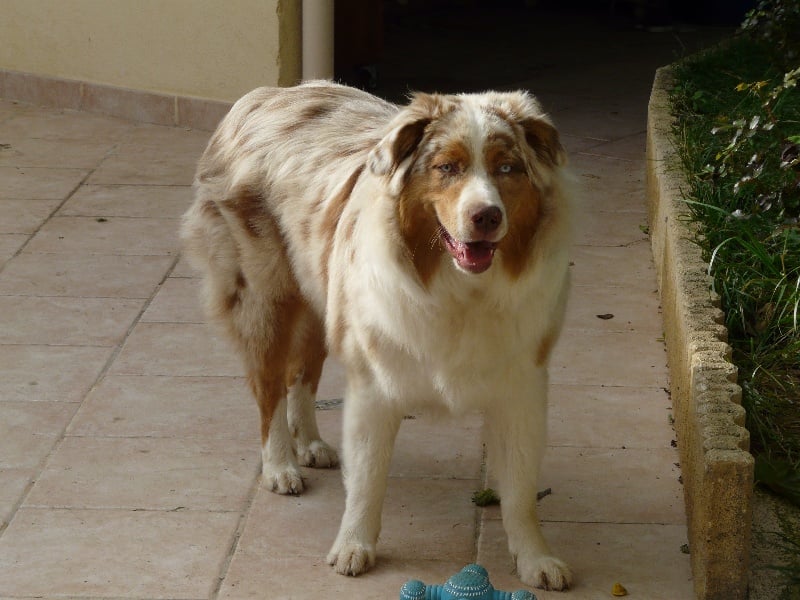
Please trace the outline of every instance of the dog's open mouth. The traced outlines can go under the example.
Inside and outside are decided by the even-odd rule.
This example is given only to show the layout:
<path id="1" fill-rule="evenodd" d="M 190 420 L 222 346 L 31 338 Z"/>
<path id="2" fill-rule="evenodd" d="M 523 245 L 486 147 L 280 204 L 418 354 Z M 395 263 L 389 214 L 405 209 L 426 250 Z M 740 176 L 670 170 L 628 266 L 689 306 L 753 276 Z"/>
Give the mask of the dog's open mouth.
<path id="1" fill-rule="evenodd" d="M 477 274 L 485 271 L 491 266 L 497 243 L 485 241 L 464 242 L 454 239 L 444 227 L 441 227 L 441 236 L 445 246 L 459 267 L 471 273 Z"/>

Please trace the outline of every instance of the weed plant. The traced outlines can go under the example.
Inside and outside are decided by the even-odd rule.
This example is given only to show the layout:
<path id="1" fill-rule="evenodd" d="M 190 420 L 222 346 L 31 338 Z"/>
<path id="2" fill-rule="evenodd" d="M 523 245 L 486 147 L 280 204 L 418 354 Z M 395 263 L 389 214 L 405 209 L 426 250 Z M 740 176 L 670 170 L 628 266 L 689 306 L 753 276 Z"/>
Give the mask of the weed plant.
<path id="1" fill-rule="evenodd" d="M 716 293 L 721 296 L 734 362 L 737 366 L 759 482 L 800 505 L 800 88 L 800 0 L 762 1 L 746 18 L 741 32 L 725 44 L 679 63 L 675 70 L 676 82 L 672 95 L 676 139 L 691 188 L 685 191 L 692 219 L 699 224 L 698 244 L 703 248 Z"/>

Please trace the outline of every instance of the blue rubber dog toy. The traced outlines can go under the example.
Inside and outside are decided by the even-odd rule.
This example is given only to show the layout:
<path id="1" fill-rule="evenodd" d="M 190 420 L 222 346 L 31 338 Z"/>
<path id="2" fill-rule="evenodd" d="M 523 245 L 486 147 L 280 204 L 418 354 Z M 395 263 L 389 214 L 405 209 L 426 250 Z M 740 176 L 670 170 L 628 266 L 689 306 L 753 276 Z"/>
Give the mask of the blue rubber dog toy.
<path id="1" fill-rule="evenodd" d="M 505 592 L 494 589 L 489 580 L 487 571 L 482 566 L 475 564 L 469 564 L 458 573 L 449 578 L 445 584 L 426 586 L 423 582 L 416 580 L 409 580 L 402 587 L 400 591 L 400 600 L 536 600 L 536 596 L 527 590 L 519 590 L 512 592 Z"/>

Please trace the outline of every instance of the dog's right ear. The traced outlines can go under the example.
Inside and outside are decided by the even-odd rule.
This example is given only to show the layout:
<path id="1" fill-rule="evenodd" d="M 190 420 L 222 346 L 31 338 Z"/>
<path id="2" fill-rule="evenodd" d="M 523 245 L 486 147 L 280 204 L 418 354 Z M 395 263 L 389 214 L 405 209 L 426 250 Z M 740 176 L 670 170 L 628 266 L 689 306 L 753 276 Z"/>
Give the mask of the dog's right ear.
<path id="1" fill-rule="evenodd" d="M 388 176 L 392 184 L 389 188 L 394 189 L 403 178 L 405 173 L 412 163 L 417 149 L 425 134 L 426 129 L 430 123 L 439 118 L 454 107 L 453 101 L 441 95 L 416 93 L 409 105 L 401 109 L 390 123 L 388 132 L 371 151 L 368 158 L 368 165 L 371 172 L 378 176 Z"/>

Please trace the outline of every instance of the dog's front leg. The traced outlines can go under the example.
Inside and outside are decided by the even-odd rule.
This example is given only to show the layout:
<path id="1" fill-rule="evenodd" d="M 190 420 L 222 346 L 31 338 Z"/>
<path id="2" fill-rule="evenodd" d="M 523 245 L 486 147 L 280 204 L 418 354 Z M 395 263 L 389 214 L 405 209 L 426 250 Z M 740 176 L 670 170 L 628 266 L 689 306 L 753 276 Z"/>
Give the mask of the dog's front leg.
<path id="1" fill-rule="evenodd" d="M 387 485 L 388 471 L 397 432 L 403 415 L 382 400 L 362 391 L 349 390 L 345 403 L 342 447 L 343 451 L 343 471 L 346 494 L 346 506 L 337 538 L 326 560 L 341 574 L 354 576 L 364 572 L 375 564 L 375 549 L 381 526 L 381 512 Z"/>
<path id="2" fill-rule="evenodd" d="M 519 389 L 520 395 L 500 406 L 494 407 L 486 415 L 490 469 L 497 481 L 501 500 L 502 519 L 508 539 L 509 549 L 516 562 L 517 573 L 522 581 L 535 587 L 552 590 L 563 590 L 570 586 L 572 577 L 569 568 L 564 562 L 553 556 L 542 534 L 537 513 L 537 482 L 541 459 L 546 445 L 546 399 L 547 377 L 546 370 L 539 368 L 535 378 Z"/>

